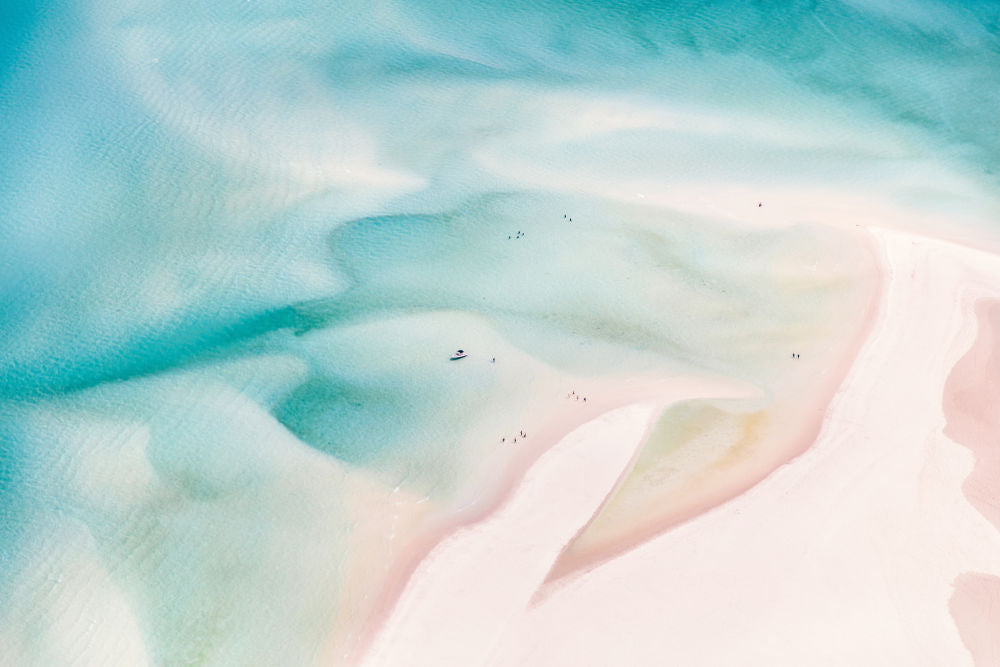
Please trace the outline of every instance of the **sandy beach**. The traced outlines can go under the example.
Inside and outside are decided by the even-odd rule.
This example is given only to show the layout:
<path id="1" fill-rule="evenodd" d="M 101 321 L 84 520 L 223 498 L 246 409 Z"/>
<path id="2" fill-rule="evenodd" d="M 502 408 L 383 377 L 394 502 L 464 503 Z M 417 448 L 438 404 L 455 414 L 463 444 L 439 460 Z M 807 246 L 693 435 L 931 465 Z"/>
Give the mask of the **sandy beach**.
<path id="1" fill-rule="evenodd" d="M 534 452 L 545 451 L 537 461 L 529 460 L 531 449 L 509 470 L 506 482 L 497 488 L 500 495 L 492 506 L 481 507 L 476 515 L 454 518 L 436 532 L 441 541 L 436 545 L 416 544 L 415 553 L 428 553 L 421 563 L 401 563 L 404 570 L 392 579 L 409 578 L 409 584 L 402 581 L 386 592 L 385 605 L 395 604 L 395 610 L 375 616 L 382 622 L 366 660 L 375 664 L 399 664 L 399 649 L 432 634 L 434 619 L 458 613 L 467 632 L 487 637 L 499 627 L 492 611 L 525 604 L 542 586 L 558 556 L 579 530 L 596 514 L 634 462 L 638 447 L 665 404 L 683 399 L 717 397 L 752 397 L 755 389 L 741 382 L 683 376 L 650 383 L 631 383 L 616 387 L 615 399 L 604 401 L 605 411 L 580 424 L 579 411 L 558 411 L 539 434 Z M 489 590 L 492 602 L 461 609 L 453 607 L 467 596 L 462 592 L 483 579 L 475 564 L 485 558 L 502 565 L 491 574 L 500 585 Z M 456 664 L 475 658 L 442 634 L 441 659 Z M 529 545 L 519 541 L 526 521 L 533 526 Z M 483 532 L 507 535 L 501 539 L 480 540 Z M 454 571 L 455 560 L 465 563 L 464 576 Z M 502 545 L 512 549 L 502 557 L 495 549 Z M 559 441 L 547 451 L 541 448 L 555 437 Z M 521 567 L 509 569 L 502 563 L 520 561 Z M 427 607 L 434 606 L 438 611 L 428 615 Z"/>
<path id="2" fill-rule="evenodd" d="M 923 237 L 877 229 L 872 232 L 884 252 L 885 287 L 874 328 L 825 414 L 820 434 L 811 448 L 735 499 L 584 573 L 541 586 L 560 549 L 603 502 L 640 444 L 657 407 L 645 402 L 612 411 L 574 431 L 543 456 L 501 507 L 485 521 L 458 530 L 439 544 L 417 569 L 370 650 L 365 665 L 469 665 L 746 664 L 992 664 L 996 649 L 988 629 L 996 626 L 995 586 L 982 588 L 1000 573 L 1000 535 L 962 490 L 973 469 L 973 455 L 945 433 L 944 388 L 949 375 L 980 331 L 975 303 L 1000 292 L 1000 259 L 982 252 Z"/>

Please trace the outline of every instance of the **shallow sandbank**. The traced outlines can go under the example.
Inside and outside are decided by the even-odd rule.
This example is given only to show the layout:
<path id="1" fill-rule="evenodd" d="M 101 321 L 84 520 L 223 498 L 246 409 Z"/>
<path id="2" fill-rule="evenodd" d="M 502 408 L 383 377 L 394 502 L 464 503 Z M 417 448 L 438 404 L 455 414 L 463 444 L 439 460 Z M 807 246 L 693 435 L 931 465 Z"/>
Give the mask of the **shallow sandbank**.
<path id="1" fill-rule="evenodd" d="M 373 663 L 405 648 L 408 665 L 439 664 L 442 656 L 462 655 L 463 664 L 523 665 L 688 664 L 971 664 L 972 658 L 949 611 L 955 578 L 965 571 L 1000 572 L 1000 536 L 967 501 L 961 489 L 972 466 L 968 452 L 944 435 L 940 388 L 976 333 L 969 300 L 1000 289 L 997 258 L 942 242 L 883 230 L 876 233 L 885 247 L 888 284 L 874 329 L 832 402 L 814 446 L 744 494 L 562 584 L 531 604 L 525 596 L 539 584 L 539 571 L 569 528 L 547 514 L 532 526 L 520 525 L 516 512 L 483 522 L 442 545 L 416 572 L 372 654 Z M 557 447 L 539 462 L 539 478 L 528 477 L 505 508 L 556 508 L 560 485 L 545 481 L 545 469 L 557 479 L 573 479 L 570 452 Z M 566 495 L 566 520 L 585 521 L 592 508 L 572 504 L 585 498 Z M 613 476 L 594 458 L 591 481 L 606 484 Z M 419 627 L 435 634 L 432 645 L 414 631 Z M 440 583 L 442 579 L 467 582 L 456 591 Z M 586 503 L 601 501 L 590 484 Z M 518 587 L 515 596 L 497 588 Z"/>

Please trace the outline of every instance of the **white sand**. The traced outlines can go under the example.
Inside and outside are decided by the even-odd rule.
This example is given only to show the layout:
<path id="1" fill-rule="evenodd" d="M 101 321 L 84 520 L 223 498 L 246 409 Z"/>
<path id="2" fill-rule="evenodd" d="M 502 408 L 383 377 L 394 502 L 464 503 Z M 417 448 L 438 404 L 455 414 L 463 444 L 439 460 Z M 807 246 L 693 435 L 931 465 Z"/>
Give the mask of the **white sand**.
<path id="1" fill-rule="evenodd" d="M 664 383 L 659 400 L 614 409 L 576 428 L 541 457 L 526 474 L 513 496 L 485 521 L 458 530 L 438 545 L 418 567 L 368 655 L 366 665 L 475 665 L 485 649 L 495 643 L 508 623 L 525 610 L 563 548 L 597 511 L 633 463 L 636 450 L 665 403 L 708 396 L 747 396 L 751 389 L 742 383 L 680 377 Z"/>
<path id="2" fill-rule="evenodd" d="M 888 276 L 884 305 L 871 335 L 827 413 L 823 429 L 813 448 L 740 497 L 539 596 L 538 588 L 558 551 L 597 508 L 627 465 L 656 409 L 646 404 L 622 408 L 580 428 L 538 461 L 508 503 L 486 522 L 459 531 L 439 545 L 417 570 L 368 656 L 371 665 L 971 665 L 948 608 L 954 578 L 968 571 L 1000 573 L 1000 535 L 964 498 L 961 485 L 973 467 L 972 453 L 943 436 L 942 393 L 945 378 L 977 333 L 971 302 L 982 295 L 1000 294 L 1000 258 L 938 241 L 883 230 L 875 233 L 885 248 Z"/>

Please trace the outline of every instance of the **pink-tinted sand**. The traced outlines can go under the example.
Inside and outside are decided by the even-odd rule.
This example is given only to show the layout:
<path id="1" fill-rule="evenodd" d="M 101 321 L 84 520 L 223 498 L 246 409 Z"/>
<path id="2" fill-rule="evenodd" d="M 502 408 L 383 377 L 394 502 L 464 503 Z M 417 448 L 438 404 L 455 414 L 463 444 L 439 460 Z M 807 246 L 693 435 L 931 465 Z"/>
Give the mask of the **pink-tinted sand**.
<path id="1" fill-rule="evenodd" d="M 943 406 L 947 422 L 945 434 L 957 442 L 971 449 L 975 456 L 976 466 L 966 482 L 964 490 L 971 503 L 1000 531 L 1000 300 L 982 300 L 976 306 L 975 311 L 979 327 L 977 336 L 971 348 L 954 367 L 945 384 Z"/>
<path id="2" fill-rule="evenodd" d="M 589 397 L 587 402 L 568 400 L 559 402 L 560 407 L 547 413 L 531 431 L 531 435 L 515 453 L 494 486 L 477 498 L 477 502 L 458 512 L 450 512 L 430 519 L 406 545 L 403 554 L 381 580 L 378 596 L 363 624 L 362 634 L 356 642 L 352 642 L 347 656 L 341 654 L 342 647 L 332 643 L 327 654 L 332 664 L 354 664 L 354 656 L 363 655 L 368 649 L 375 635 L 384 624 L 417 567 L 436 545 L 461 528 L 473 525 L 492 515 L 508 500 L 528 469 L 550 448 L 585 423 L 613 410 L 642 402 L 659 402 L 676 391 L 675 387 L 693 383 L 704 388 L 690 393 L 689 398 L 718 396 L 751 397 L 756 395 L 757 389 L 745 383 L 724 379 L 674 377 L 660 378 L 649 376 L 575 383 L 576 391 Z M 344 644 L 343 638 L 337 637 L 337 643 Z"/>
<path id="3" fill-rule="evenodd" d="M 1000 531 L 1000 300 L 985 299 L 976 304 L 975 311 L 979 330 L 971 348 L 956 364 L 949 375 L 944 390 L 943 409 L 947 422 L 945 434 L 956 442 L 969 448 L 975 456 L 975 466 L 963 486 L 963 490 L 970 503 Z M 968 571 L 956 578 L 949 606 L 963 641 L 972 654 L 977 667 L 1000 665 L 1000 577 Z"/>
<path id="4" fill-rule="evenodd" d="M 962 640 L 972 655 L 976 667 L 994 667 L 1000 664 L 1000 576 L 969 572 L 958 576 L 954 583 L 954 593 L 949 604 L 949 608 L 958 628 Z"/>
<path id="5" fill-rule="evenodd" d="M 693 664 L 971 664 L 995 664 L 995 574 L 1000 573 L 1000 536 L 962 494 L 972 459 L 953 440 L 961 436 L 952 426 L 945 438 L 941 390 L 975 335 L 969 302 L 984 295 L 1000 296 L 1000 263 L 992 256 L 933 240 L 882 230 L 876 234 L 885 252 L 886 285 L 874 328 L 828 410 L 816 445 L 750 490 L 618 556 L 563 580 L 541 598 L 524 594 L 542 581 L 537 573 L 569 535 L 550 531 L 565 519 L 553 511 L 569 488 L 611 483 L 611 470 L 595 459 L 587 470 L 577 465 L 585 451 L 605 451 L 624 467 L 626 452 L 614 453 L 615 424 L 585 447 L 569 438 L 546 459 L 551 481 L 517 486 L 495 517 L 465 528 L 439 545 L 406 584 L 403 602 L 394 608 L 371 664 L 393 664 L 392 655 L 414 665 L 440 665 L 440 656 L 460 653 L 473 659 L 460 664 L 520 665 Z M 642 437 L 626 416 L 622 439 Z M 503 523 L 510 505 L 522 508 L 523 517 Z M 569 506 L 575 520 L 587 521 L 585 508 Z M 453 547 L 457 538 L 480 555 Z M 450 594 L 457 576 L 465 583 Z M 553 515 L 538 522 L 537 511 Z M 989 364 L 971 363 L 978 372 Z"/>
<path id="6" fill-rule="evenodd" d="M 863 314 L 849 330 L 852 336 L 836 357 L 825 356 L 817 365 L 812 359 L 807 361 L 820 379 L 805 388 L 795 397 L 772 407 L 775 411 L 792 412 L 802 417 L 784 419 L 792 426 L 783 430 L 780 438 L 766 444 L 761 450 L 707 483 L 675 506 L 644 523 L 624 537 L 595 549 L 572 550 L 576 538 L 569 541 L 537 593 L 542 596 L 562 579 L 611 559 L 741 494 L 761 481 L 777 468 L 805 452 L 814 441 L 821 427 L 827 406 L 849 370 L 877 315 L 884 276 L 878 268 L 877 254 L 866 231 L 856 230 L 872 258 L 873 273 L 867 288 L 867 300 Z M 457 513 L 450 513 L 431 520 L 405 548 L 404 553 L 380 583 L 381 588 L 371 614 L 365 621 L 362 635 L 351 651 L 351 655 L 364 654 L 385 622 L 417 567 L 436 545 L 457 530 L 474 524 L 493 514 L 511 495 L 528 469 L 546 451 L 584 423 L 606 412 L 629 405 L 649 401 L 657 402 L 670 393 L 680 378 L 639 377 L 623 379 L 602 379 L 578 385 L 577 390 L 591 399 L 585 404 L 570 400 L 546 415 L 532 431 L 528 446 L 520 448 L 496 484 L 474 504 Z M 747 385 L 730 396 L 752 396 L 755 390 Z M 577 537 L 587 531 L 589 523 L 581 527 Z"/>

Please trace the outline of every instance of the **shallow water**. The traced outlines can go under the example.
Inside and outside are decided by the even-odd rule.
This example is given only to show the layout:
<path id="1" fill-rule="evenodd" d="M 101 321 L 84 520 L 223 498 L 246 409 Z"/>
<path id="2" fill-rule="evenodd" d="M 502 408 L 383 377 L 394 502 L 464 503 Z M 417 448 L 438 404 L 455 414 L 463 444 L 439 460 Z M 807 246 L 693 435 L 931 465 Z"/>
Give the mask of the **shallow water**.
<path id="1" fill-rule="evenodd" d="M 365 591 L 377 591 L 380 574 L 350 575 L 373 549 L 393 559 L 397 493 L 412 513 L 448 512 L 505 462 L 494 442 L 580 379 L 701 371 L 747 379 L 777 401 L 801 382 L 785 361 L 793 349 L 835 358 L 869 297 L 873 263 L 853 230 L 855 219 L 997 244 L 999 130 L 992 118 L 1000 100 L 1000 12 L 994 3 L 792 3 L 772 10 L 750 2 L 700 3 L 290 3 L 254 0 L 221 4 L 125 2 L 11 5 L 0 10 L 0 290 L 0 472 L 3 640 L 17 665 L 64 662 L 86 644 L 120 657 L 134 650 L 155 663 L 308 663 L 349 650 Z M 95 604 L 96 626 L 80 620 L 80 606 L 112 588 L 121 601 Z M 60 574 L 102 571 L 102 585 Z M 471 351 L 468 360 L 447 361 L 456 347 Z M 258 609 L 264 599 L 281 602 L 272 613 Z M 108 639 L 128 625 L 130 642 Z"/>

